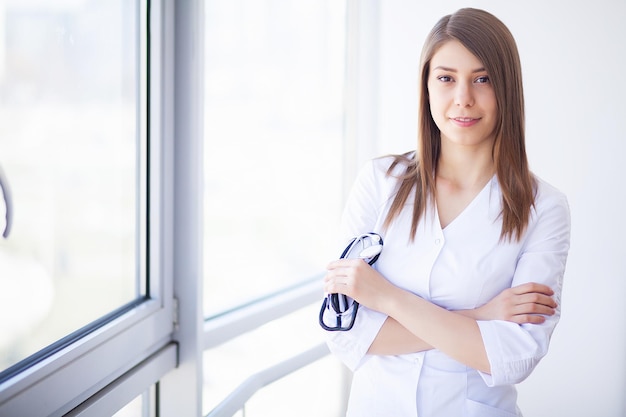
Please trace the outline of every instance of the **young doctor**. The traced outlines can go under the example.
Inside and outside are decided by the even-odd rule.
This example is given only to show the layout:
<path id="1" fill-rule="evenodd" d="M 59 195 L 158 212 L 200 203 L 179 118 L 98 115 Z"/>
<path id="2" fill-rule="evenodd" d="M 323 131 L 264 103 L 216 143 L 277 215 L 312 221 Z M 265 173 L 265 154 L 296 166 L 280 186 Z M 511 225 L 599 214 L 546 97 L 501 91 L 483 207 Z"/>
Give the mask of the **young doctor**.
<path id="1" fill-rule="evenodd" d="M 358 259 L 341 259 L 330 263 L 324 282 L 325 292 L 344 294 L 361 304 L 351 330 L 327 332 L 329 349 L 354 372 L 348 408 L 348 416 L 382 416 L 457 417 L 522 416 L 517 406 L 515 384 L 525 379 L 547 352 L 550 338 L 560 316 L 560 296 L 570 237 L 570 217 L 566 196 L 530 172 L 525 151 L 524 106 L 520 63 L 515 41 L 504 23 L 486 11 L 467 8 L 442 18 L 427 36 L 421 59 L 418 151 L 375 159 L 362 168 L 343 213 L 342 234 L 347 240 L 362 233 L 377 232 L 384 239 L 384 248 L 374 267 Z"/>

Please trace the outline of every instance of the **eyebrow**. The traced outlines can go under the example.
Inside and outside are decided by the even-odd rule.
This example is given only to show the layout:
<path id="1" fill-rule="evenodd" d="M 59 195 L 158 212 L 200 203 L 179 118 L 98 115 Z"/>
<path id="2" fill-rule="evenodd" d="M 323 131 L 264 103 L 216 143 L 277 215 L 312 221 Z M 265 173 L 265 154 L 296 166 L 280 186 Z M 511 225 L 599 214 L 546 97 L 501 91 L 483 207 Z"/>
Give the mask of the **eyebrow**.
<path id="1" fill-rule="evenodd" d="M 444 66 L 438 66 L 432 69 L 434 70 L 441 70 L 445 71 L 452 72 L 456 73 L 457 71 L 456 69 Z M 487 70 L 483 67 L 479 68 L 478 68 L 472 71 L 472 73 L 477 73 L 486 71 Z"/>

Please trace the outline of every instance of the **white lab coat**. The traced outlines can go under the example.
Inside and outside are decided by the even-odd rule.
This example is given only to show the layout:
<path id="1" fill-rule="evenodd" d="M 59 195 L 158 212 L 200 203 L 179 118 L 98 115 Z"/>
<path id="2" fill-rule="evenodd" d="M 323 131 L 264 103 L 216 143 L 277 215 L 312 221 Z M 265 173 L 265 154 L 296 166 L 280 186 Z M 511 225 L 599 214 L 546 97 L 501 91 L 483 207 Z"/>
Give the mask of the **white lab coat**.
<path id="1" fill-rule="evenodd" d="M 522 416 L 517 406 L 515 384 L 525 379 L 548 350 L 549 340 L 560 316 L 560 297 L 570 237 L 570 220 L 568 204 L 564 194 L 539 179 L 535 205 L 527 230 L 520 241 L 500 242 L 501 222 L 501 191 L 495 176 L 460 215 L 445 228 L 441 228 L 436 210 L 428 210 L 419 225 L 415 242 L 409 242 L 412 208 L 412 197 L 399 218 L 383 233 L 382 226 L 396 188 L 396 179 L 384 176 L 392 159 L 388 157 L 371 161 L 361 170 L 347 203 L 342 222 L 342 233 L 346 241 L 359 233 L 376 232 L 383 236 L 384 249 L 375 267 L 391 282 L 449 310 L 472 309 L 484 304 L 505 289 L 526 282 L 539 282 L 549 285 L 559 306 L 555 314 L 540 325 L 522 325 L 496 320 L 478 322 L 491 367 L 491 375 L 482 373 L 457 362 L 438 350 L 395 356 L 367 356 L 367 351 L 387 316 L 361 305 L 353 329 L 346 332 L 328 332 L 328 345 L 331 351 L 354 372 L 347 416 L 363 417 L 376 416 L 463 417 Z"/>

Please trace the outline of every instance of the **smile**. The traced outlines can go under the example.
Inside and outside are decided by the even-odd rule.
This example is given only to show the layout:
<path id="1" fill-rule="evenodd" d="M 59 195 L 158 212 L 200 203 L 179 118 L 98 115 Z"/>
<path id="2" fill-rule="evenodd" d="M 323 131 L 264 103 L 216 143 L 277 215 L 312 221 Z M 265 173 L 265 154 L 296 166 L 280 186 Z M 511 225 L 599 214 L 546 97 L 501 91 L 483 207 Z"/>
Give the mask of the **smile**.
<path id="1" fill-rule="evenodd" d="M 457 125 L 463 127 L 467 127 L 472 126 L 480 121 L 480 118 L 462 117 L 455 117 L 450 119 L 453 122 Z"/>

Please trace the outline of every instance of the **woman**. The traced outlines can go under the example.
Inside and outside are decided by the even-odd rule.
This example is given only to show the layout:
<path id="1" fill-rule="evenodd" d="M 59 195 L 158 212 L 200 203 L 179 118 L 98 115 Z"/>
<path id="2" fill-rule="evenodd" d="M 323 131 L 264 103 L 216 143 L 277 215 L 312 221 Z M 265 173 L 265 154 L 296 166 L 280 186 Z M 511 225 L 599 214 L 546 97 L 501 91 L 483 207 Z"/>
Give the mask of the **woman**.
<path id="1" fill-rule="evenodd" d="M 367 232 L 378 232 L 384 239 L 384 250 L 374 268 L 361 260 L 345 259 L 330 262 L 324 285 L 325 292 L 345 294 L 361 304 L 353 327 L 350 331 L 329 332 L 328 346 L 354 373 L 348 410 L 349 416 L 520 416 L 514 385 L 526 378 L 548 350 L 549 340 L 560 315 L 559 300 L 569 245 L 570 221 L 566 196 L 529 172 L 524 145 L 524 109 L 520 62 L 515 42 L 506 25 L 488 12 L 467 8 L 439 20 L 426 39 L 421 59 L 419 126 L 417 152 L 372 160 L 360 173 L 344 211 L 341 230 L 346 239 Z"/>

